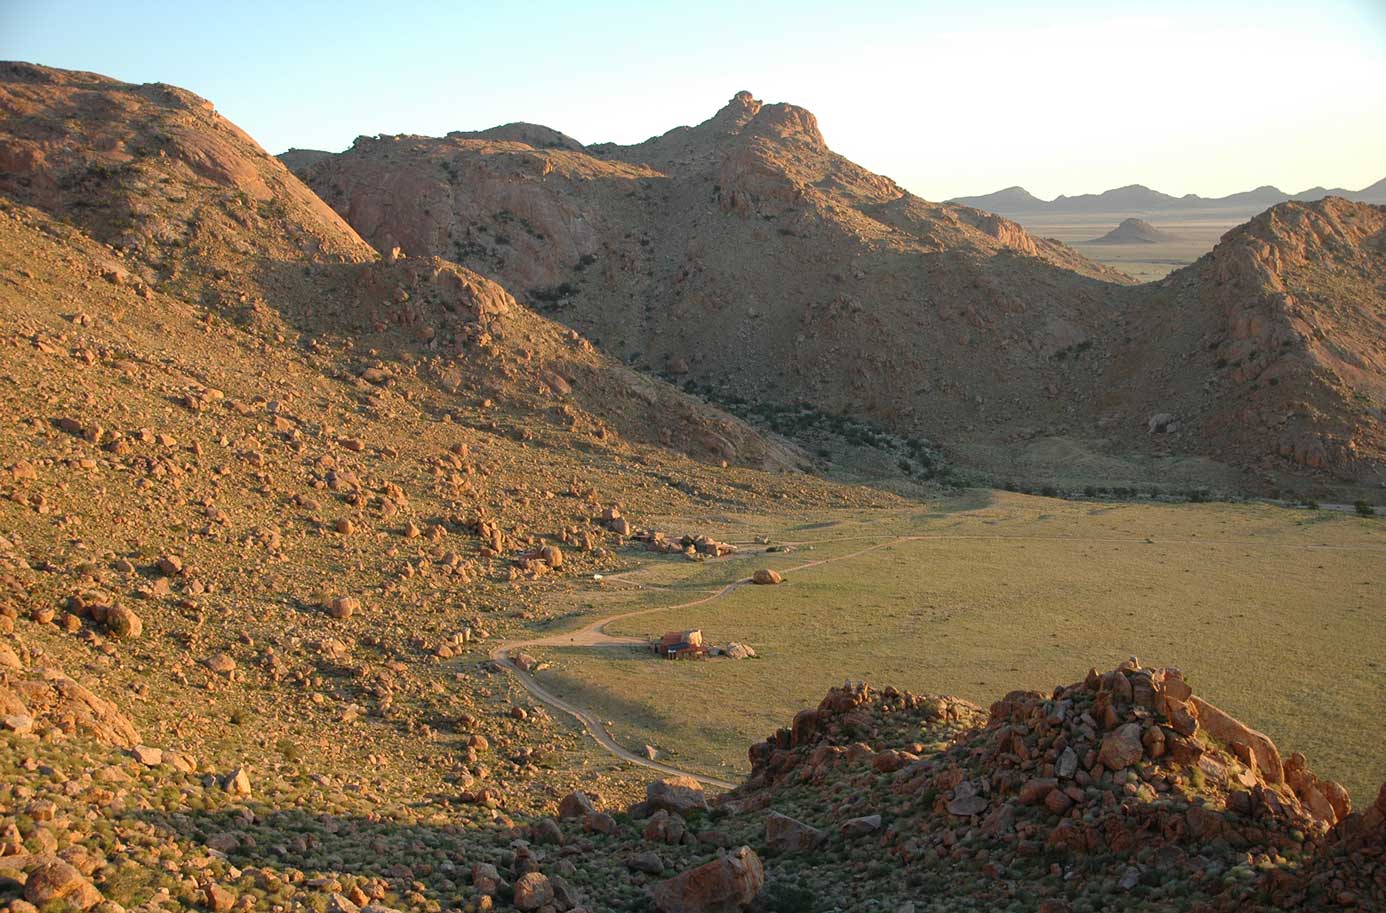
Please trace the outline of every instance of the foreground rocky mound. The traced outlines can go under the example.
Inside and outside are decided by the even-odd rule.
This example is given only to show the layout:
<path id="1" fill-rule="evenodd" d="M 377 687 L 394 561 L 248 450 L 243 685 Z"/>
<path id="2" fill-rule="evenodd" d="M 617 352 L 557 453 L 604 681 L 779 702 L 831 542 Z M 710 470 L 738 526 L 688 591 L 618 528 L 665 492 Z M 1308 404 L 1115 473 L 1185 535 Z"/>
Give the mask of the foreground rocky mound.
<path id="1" fill-rule="evenodd" d="M 855 685 L 832 691 L 817 709 L 799 713 L 792 726 L 751 749 L 752 773 L 746 784 L 722 801 L 734 813 L 768 809 L 767 840 L 806 859 L 804 875 L 821 892 L 852 866 L 856 841 L 867 840 L 918 891 L 902 895 L 919 909 L 949 909 L 963 901 L 994 909 L 1083 910 L 1279 910 L 1292 897 L 1297 909 L 1337 909 L 1386 901 L 1380 807 L 1355 816 L 1343 787 L 1312 775 L 1300 754 L 1284 758 L 1272 742 L 1196 696 L 1177 669 L 1146 669 L 1133 662 L 1046 694 L 1014 691 L 985 712 L 961 700 L 918 696 Z"/>
<path id="2" fill-rule="evenodd" d="M 379 909 L 694 913 L 1005 910 L 1010 911 L 1235 911 L 1379 909 L 1386 900 L 1386 789 L 1364 813 L 1352 812 L 1342 790 L 1193 693 L 1176 669 L 1143 669 L 1134 662 L 1047 693 L 1013 691 L 986 711 L 965 701 L 847 685 L 751 751 L 751 777 L 731 794 L 710 799 L 695 779 L 672 777 L 647 784 L 643 799 L 622 809 L 617 795 L 590 787 L 548 800 L 537 815 L 474 817 L 452 787 L 396 803 L 349 775 L 314 773 L 316 765 L 233 767 L 198 755 L 142 746 L 126 751 L 53 726 L 0 734 L 0 900 L 17 913 L 59 898 L 83 909 L 102 903 L 178 910 Z"/>

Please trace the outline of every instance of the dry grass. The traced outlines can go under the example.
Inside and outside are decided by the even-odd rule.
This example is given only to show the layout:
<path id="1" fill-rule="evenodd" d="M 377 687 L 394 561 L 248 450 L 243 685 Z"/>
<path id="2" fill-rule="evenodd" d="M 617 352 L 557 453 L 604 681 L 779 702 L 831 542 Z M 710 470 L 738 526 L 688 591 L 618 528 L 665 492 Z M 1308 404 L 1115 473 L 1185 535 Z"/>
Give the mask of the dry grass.
<path id="1" fill-rule="evenodd" d="M 652 743 L 679 761 L 711 771 L 744 770 L 746 745 L 776 729 L 843 679 L 860 679 L 921 691 L 956 694 L 984 704 L 1015 688 L 1045 688 L 1080 678 L 1090 665 L 1109 668 L 1132 653 L 1148 663 L 1180 665 L 1202 694 L 1272 736 L 1285 751 L 1304 750 L 1317 771 L 1345 782 L 1360 799 L 1386 779 L 1386 765 L 1377 748 L 1386 740 L 1386 722 L 1376 710 L 1386 701 L 1386 627 L 1381 626 L 1382 588 L 1386 580 L 1386 524 L 1333 513 L 1290 510 L 1258 505 L 1171 505 L 1068 502 L 999 493 L 983 506 L 961 502 L 932 512 L 886 513 L 844 528 L 784 530 L 783 539 L 869 536 L 754 563 L 783 568 L 881 543 L 876 551 L 797 572 L 780 588 L 744 587 L 706 606 L 663 611 L 616 622 L 609 633 L 636 634 L 688 626 L 701 627 L 711 641 L 744 640 L 761 652 L 760 660 L 668 664 L 635 650 L 553 649 L 546 680 L 562 693 L 579 694 L 613 720 L 615 735 L 632 746 Z M 749 564 L 698 566 L 688 581 L 653 593 L 665 603 L 699 595 L 715 582 L 744 574 Z M 652 595 L 650 590 L 608 595 L 593 610 L 636 608 Z M 688 573 L 684 566 L 662 560 L 651 570 L 651 582 Z M 890 544 L 896 534 L 935 537 Z"/>

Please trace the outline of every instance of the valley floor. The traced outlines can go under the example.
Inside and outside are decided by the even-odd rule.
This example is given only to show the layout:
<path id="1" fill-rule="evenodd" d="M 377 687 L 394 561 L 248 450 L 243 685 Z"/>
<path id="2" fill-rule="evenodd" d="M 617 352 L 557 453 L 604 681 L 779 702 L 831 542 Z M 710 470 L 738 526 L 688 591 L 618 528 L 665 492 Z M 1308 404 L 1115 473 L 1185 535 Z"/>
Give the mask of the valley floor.
<path id="1" fill-rule="evenodd" d="M 643 646 L 547 644 L 532 651 L 552 667 L 537 673 L 543 687 L 593 711 L 622 745 L 636 753 L 651 744 L 666 762 L 733 781 L 746 772 L 746 746 L 772 732 L 829 688 L 851 678 L 987 703 L 1016 688 L 1042 688 L 1138 654 L 1143 661 L 1180 666 L 1209 698 L 1270 736 L 1287 751 L 1304 751 L 1318 770 L 1345 783 L 1359 800 L 1368 800 L 1386 772 L 1376 747 L 1386 740 L 1386 723 L 1375 710 L 1386 700 L 1386 632 L 1379 623 L 1386 569 L 1386 527 L 1337 512 L 1228 504 L 1180 505 L 1073 502 L 980 491 L 922 509 L 838 514 L 811 521 L 763 519 L 755 530 L 791 551 L 695 565 L 660 557 L 613 582 L 577 582 L 568 597 L 585 622 L 664 605 L 684 606 L 615 620 L 605 633 L 635 639 L 684 628 L 701 628 L 709 643 L 745 642 L 760 654 L 750 661 L 662 662 Z M 716 600 L 685 606 L 762 566 L 787 570 L 782 586 L 740 586 Z"/>

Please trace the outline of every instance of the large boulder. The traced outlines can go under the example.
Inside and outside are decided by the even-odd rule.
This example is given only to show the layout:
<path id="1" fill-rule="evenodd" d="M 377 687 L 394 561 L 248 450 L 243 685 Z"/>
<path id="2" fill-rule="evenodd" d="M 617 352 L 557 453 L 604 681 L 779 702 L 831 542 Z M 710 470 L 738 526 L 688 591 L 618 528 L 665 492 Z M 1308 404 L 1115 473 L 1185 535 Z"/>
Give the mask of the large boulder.
<path id="1" fill-rule="evenodd" d="M 580 791 L 573 791 L 564 797 L 560 802 L 558 812 L 559 818 L 581 818 L 593 814 L 596 810 L 590 797 Z"/>
<path id="2" fill-rule="evenodd" d="M 143 741 L 134 725 L 113 702 L 99 696 L 55 668 L 47 667 L 33 670 L 26 678 L 12 682 L 9 689 L 0 689 L 0 707 L 24 707 L 20 712 L 29 716 L 35 721 L 41 720 L 68 734 L 83 733 L 101 742 L 124 748 L 131 748 Z"/>
<path id="3" fill-rule="evenodd" d="M 1145 749 L 1142 740 L 1142 729 L 1139 723 L 1126 723 L 1104 737 L 1100 749 L 1098 759 L 1104 766 L 1111 770 L 1122 770 L 1138 762 L 1143 758 Z"/>
<path id="4" fill-rule="evenodd" d="M 763 866 L 757 854 L 746 845 L 723 856 L 653 886 L 651 893 L 658 913 L 742 913 L 759 894 L 765 881 Z"/>
<path id="5" fill-rule="evenodd" d="M 134 611 L 121 604 L 117 604 L 110 607 L 105 616 L 105 624 L 108 631 L 113 637 L 120 639 L 131 639 L 138 638 L 142 632 L 142 620 Z"/>
<path id="6" fill-rule="evenodd" d="M 51 904 L 86 910 L 104 901 L 101 894 L 82 874 L 76 867 L 63 860 L 55 858 L 33 869 L 24 884 L 24 898 L 33 905 L 43 907 Z"/>
<path id="7" fill-rule="evenodd" d="M 1268 736 L 1250 727 L 1194 694 L 1190 700 L 1196 710 L 1198 722 L 1207 734 L 1234 751 L 1237 745 L 1243 745 L 1255 760 L 1257 771 L 1268 784 L 1277 785 L 1284 781 L 1283 763 L 1279 751 Z"/>
<path id="8" fill-rule="evenodd" d="M 701 785 L 697 780 L 686 776 L 674 776 L 651 782 L 647 787 L 646 805 L 651 811 L 664 810 L 674 814 L 684 815 L 695 810 L 707 811 L 709 806 Z"/>
<path id="9" fill-rule="evenodd" d="M 781 583 L 783 578 L 780 574 L 772 569 L 761 568 L 755 571 L 752 578 L 753 583 L 759 585 L 773 585 Z"/>
<path id="10" fill-rule="evenodd" d="M 778 812 L 770 812 L 766 818 L 766 846 L 781 853 L 795 853 L 811 850 L 819 843 L 823 835 L 818 829 Z"/>
<path id="11" fill-rule="evenodd" d="M 553 888 L 548 877 L 538 872 L 529 872 L 517 879 L 514 885 L 514 904 L 517 909 L 523 911 L 531 911 L 538 910 L 553 900 L 554 896 Z"/>

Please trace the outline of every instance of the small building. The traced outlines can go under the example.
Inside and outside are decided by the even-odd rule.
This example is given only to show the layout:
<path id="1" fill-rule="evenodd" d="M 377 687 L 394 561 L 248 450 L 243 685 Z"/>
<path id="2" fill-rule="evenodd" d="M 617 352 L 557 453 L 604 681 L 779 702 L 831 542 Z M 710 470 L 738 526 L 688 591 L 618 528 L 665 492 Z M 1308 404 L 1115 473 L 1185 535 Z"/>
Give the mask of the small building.
<path id="1" fill-rule="evenodd" d="M 656 642 L 652 644 L 654 651 L 662 657 L 668 659 L 704 658 L 708 653 L 704 643 L 702 633 L 699 629 L 689 630 L 666 633 Z"/>

